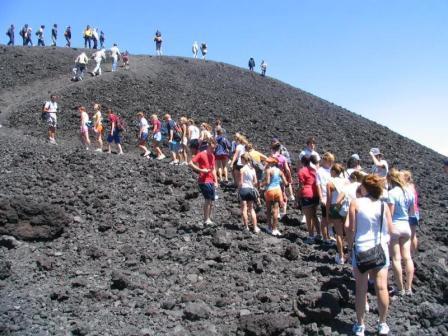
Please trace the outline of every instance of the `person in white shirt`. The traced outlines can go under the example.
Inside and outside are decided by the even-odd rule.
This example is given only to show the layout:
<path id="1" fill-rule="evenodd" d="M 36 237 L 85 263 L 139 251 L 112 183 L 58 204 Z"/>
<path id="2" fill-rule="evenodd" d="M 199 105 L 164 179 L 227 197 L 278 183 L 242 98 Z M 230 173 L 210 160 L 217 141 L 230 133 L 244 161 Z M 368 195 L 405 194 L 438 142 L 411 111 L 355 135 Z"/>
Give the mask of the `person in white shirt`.
<path id="1" fill-rule="evenodd" d="M 383 178 L 386 178 L 389 170 L 387 161 L 383 159 L 383 155 L 382 154 L 378 148 L 372 148 L 369 153 L 371 157 L 374 164 L 373 165 L 371 169 L 371 173 L 379 176 Z"/>
<path id="2" fill-rule="evenodd" d="M 112 72 L 115 72 L 117 67 L 119 56 L 120 58 L 121 54 L 118 47 L 117 48 L 117 44 L 114 44 L 112 48 L 110 49 L 111 55 L 111 56 L 113 59 L 112 68 Z"/>
<path id="3" fill-rule="evenodd" d="M 77 77 L 77 79 L 82 80 L 86 69 L 87 63 L 88 65 L 89 60 L 85 52 L 83 52 L 79 55 L 78 55 L 76 59 L 75 58 L 76 70 L 75 77 Z"/>
<path id="4" fill-rule="evenodd" d="M 300 163 L 303 156 L 309 158 L 313 155 L 315 155 L 317 158 L 319 162 L 321 159 L 318 153 L 315 151 L 316 147 L 316 141 L 315 137 L 310 137 L 307 139 L 306 146 L 299 154 L 299 160 L 298 167 L 301 167 L 301 163 Z"/>
<path id="5" fill-rule="evenodd" d="M 263 59 L 260 65 L 261 71 L 261 75 L 264 76 L 265 76 L 267 68 L 267 61 L 266 63 Z"/>
<path id="6" fill-rule="evenodd" d="M 320 201 L 321 216 L 321 231 L 323 239 L 324 244 L 331 245 L 332 243 L 329 235 L 328 228 L 329 222 L 327 219 L 326 207 L 327 199 L 327 184 L 331 179 L 331 173 L 330 171 L 335 159 L 333 154 L 329 152 L 324 153 L 321 161 L 321 165 L 317 171 L 317 177 L 316 182 L 318 189 L 318 193 Z"/>
<path id="7" fill-rule="evenodd" d="M 149 124 L 143 112 L 136 113 L 139 120 L 139 124 L 138 147 L 144 151 L 143 156 L 149 159 L 150 151 L 147 149 L 146 144 L 148 138 L 149 132 Z"/>
<path id="8" fill-rule="evenodd" d="M 55 137 L 56 137 L 57 117 L 58 110 L 57 97 L 56 95 L 51 95 L 50 97 L 50 101 L 47 101 L 44 106 L 44 111 L 46 114 L 46 121 L 48 125 L 48 138 L 50 143 L 55 144 L 56 144 Z"/>
<path id="9" fill-rule="evenodd" d="M 193 157 L 197 154 L 199 147 L 199 142 L 200 132 L 199 128 L 195 125 L 195 121 L 192 118 L 188 119 L 188 144 L 190 151 L 191 158 Z"/>
<path id="10" fill-rule="evenodd" d="M 192 49 L 193 57 L 196 59 L 198 55 L 199 47 L 197 42 L 195 40 L 192 46 Z"/>
<path id="11" fill-rule="evenodd" d="M 45 25 L 41 25 L 36 34 L 38 37 L 38 41 L 37 45 L 40 46 L 45 46 L 44 37 L 44 33 Z"/>
<path id="12" fill-rule="evenodd" d="M 99 37 L 98 30 L 97 28 L 93 28 L 92 31 L 92 39 L 94 43 L 93 45 L 93 49 L 97 49 Z"/>
<path id="13" fill-rule="evenodd" d="M 106 60 L 106 50 L 104 49 L 100 49 L 102 50 L 97 51 L 92 55 L 94 59 L 96 62 L 96 66 L 92 72 L 92 74 L 93 76 L 100 75 L 102 74 L 101 63 L 104 60 Z"/>
<path id="14" fill-rule="evenodd" d="M 86 147 L 86 150 L 89 150 L 90 144 L 91 144 L 89 136 L 88 128 L 89 122 L 90 122 L 89 117 L 84 106 L 81 106 L 77 109 L 80 113 L 80 135 L 82 144 Z"/>

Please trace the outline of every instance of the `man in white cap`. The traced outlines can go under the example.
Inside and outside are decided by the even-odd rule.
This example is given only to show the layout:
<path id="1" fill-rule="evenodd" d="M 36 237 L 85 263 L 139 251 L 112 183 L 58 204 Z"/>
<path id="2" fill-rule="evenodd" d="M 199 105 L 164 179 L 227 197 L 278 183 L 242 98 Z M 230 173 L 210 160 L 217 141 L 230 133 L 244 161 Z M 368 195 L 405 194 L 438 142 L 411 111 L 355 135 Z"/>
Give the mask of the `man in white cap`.
<path id="1" fill-rule="evenodd" d="M 383 156 L 379 149 L 380 148 L 372 148 L 369 153 L 372 158 L 374 164 L 373 165 L 370 172 L 384 178 L 387 177 L 388 171 L 389 170 L 387 161 L 383 159 Z"/>

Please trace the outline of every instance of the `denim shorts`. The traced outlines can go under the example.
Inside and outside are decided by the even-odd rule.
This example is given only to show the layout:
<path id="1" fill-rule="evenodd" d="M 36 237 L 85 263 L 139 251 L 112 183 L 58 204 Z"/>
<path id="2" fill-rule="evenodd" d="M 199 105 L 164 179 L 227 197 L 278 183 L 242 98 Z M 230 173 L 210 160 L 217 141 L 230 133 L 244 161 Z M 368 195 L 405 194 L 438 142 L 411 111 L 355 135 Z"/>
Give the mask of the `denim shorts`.
<path id="1" fill-rule="evenodd" d="M 204 184 L 200 183 L 199 186 L 199 188 L 203 196 L 206 200 L 210 200 L 214 201 L 215 199 L 215 187 L 213 183 L 206 183 Z"/>
<path id="2" fill-rule="evenodd" d="M 178 153 L 180 149 L 181 146 L 179 142 L 173 140 L 173 141 L 169 143 L 169 149 L 171 152 Z"/>
<path id="3" fill-rule="evenodd" d="M 139 139 L 140 140 L 143 142 L 147 140 L 148 138 L 148 134 L 147 132 L 143 132 L 142 134 L 141 132 L 141 135 Z"/>
<path id="4" fill-rule="evenodd" d="M 419 224 L 419 219 L 416 217 L 409 217 L 409 222 L 410 226 L 418 226 Z"/>
<path id="5" fill-rule="evenodd" d="M 110 132 L 107 138 L 107 142 L 110 143 L 115 142 L 116 144 L 120 144 L 121 139 L 120 138 L 120 132 L 116 130 L 115 130 L 111 136 Z"/>

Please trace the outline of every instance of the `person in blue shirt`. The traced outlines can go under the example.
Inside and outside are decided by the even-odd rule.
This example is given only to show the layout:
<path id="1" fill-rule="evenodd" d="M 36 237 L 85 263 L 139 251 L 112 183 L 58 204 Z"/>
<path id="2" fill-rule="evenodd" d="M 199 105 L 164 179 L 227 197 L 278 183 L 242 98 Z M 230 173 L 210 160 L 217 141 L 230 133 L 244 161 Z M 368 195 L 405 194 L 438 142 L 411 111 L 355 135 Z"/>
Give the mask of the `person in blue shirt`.
<path id="1" fill-rule="evenodd" d="M 14 32 L 15 28 L 13 24 L 12 23 L 6 34 L 9 38 L 9 41 L 7 45 L 10 46 L 10 45 L 14 46 Z"/>
<path id="2" fill-rule="evenodd" d="M 392 216 L 392 227 L 390 247 L 392 258 L 392 267 L 394 272 L 394 276 L 397 288 L 397 294 L 401 296 L 406 295 L 412 295 L 412 285 L 414 273 L 414 264 L 411 255 L 411 229 L 409 223 L 409 216 L 414 215 L 414 195 L 407 190 L 401 172 L 395 169 L 391 169 L 386 177 L 391 188 L 389 194 L 387 202 Z M 406 274 L 406 283 L 404 286 L 402 265 L 402 261 L 404 262 Z"/>

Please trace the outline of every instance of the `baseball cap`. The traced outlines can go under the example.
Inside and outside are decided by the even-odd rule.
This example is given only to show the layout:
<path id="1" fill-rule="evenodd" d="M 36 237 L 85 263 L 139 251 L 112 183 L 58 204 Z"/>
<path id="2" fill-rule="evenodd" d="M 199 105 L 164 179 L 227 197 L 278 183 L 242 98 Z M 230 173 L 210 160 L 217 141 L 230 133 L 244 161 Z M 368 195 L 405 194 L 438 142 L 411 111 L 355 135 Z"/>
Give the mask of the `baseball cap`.
<path id="1" fill-rule="evenodd" d="M 370 154 L 371 152 L 374 156 L 382 154 L 381 153 L 379 149 L 380 148 L 371 148 L 370 150 Z"/>
<path id="2" fill-rule="evenodd" d="M 351 155 L 351 157 L 352 158 L 358 161 L 362 161 L 361 160 L 358 154 L 355 154 Z"/>

